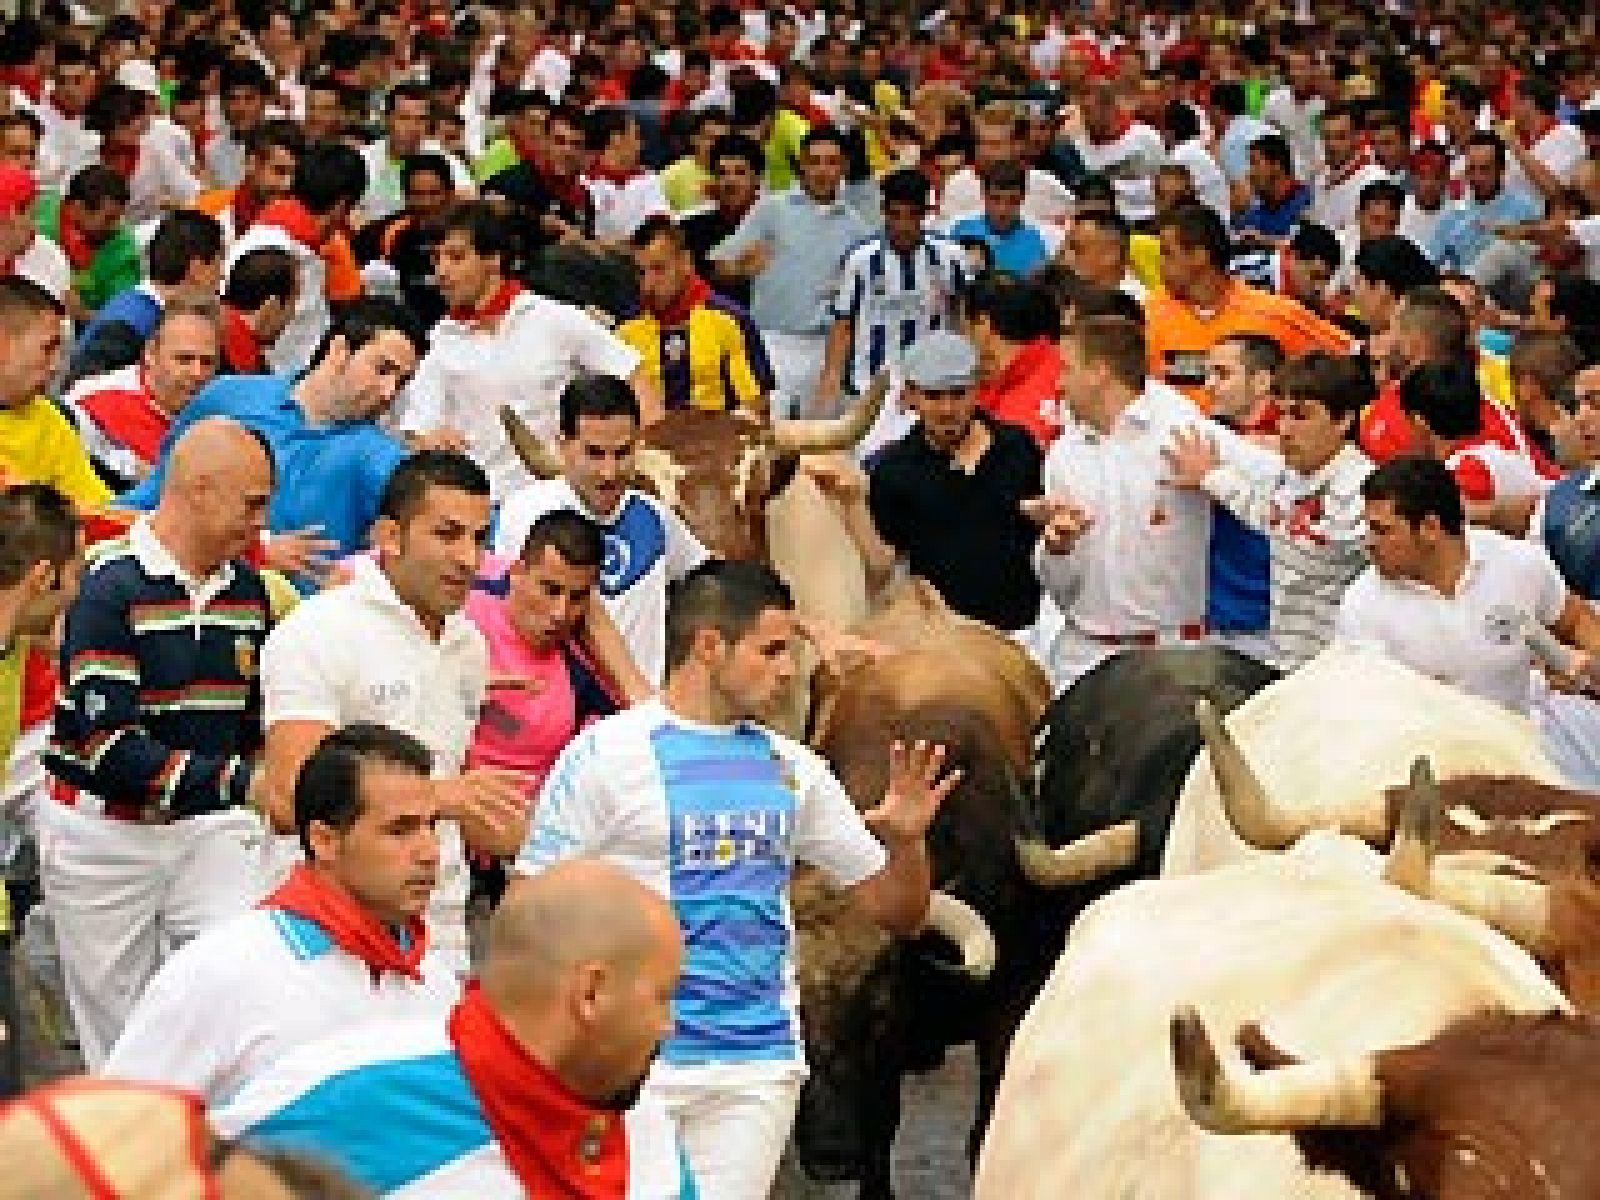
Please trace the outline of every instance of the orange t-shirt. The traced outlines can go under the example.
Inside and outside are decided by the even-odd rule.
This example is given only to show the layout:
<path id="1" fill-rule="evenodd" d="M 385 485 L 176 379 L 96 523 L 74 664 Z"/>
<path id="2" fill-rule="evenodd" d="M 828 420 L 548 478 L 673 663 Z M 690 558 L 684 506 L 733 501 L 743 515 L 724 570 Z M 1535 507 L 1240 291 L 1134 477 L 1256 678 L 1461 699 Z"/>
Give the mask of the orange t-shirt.
<path id="1" fill-rule="evenodd" d="M 1206 353 L 1228 337 L 1242 332 L 1273 336 L 1289 359 L 1317 348 L 1340 355 L 1350 353 L 1354 341 L 1346 332 L 1315 314 L 1292 298 L 1262 291 L 1234 279 L 1215 314 L 1206 317 L 1162 288 L 1151 293 L 1145 303 L 1145 323 L 1151 374 L 1183 392 L 1203 408 L 1210 406 L 1204 387 Z"/>

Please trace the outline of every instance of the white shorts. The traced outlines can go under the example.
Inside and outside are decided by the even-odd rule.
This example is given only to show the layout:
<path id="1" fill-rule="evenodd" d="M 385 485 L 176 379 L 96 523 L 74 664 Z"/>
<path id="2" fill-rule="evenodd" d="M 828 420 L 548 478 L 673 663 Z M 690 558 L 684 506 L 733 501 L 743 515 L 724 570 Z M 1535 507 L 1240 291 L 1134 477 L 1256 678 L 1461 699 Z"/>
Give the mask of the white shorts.
<path id="1" fill-rule="evenodd" d="M 661 1082 L 653 1077 L 646 1087 L 671 1118 L 693 1174 L 699 1200 L 768 1200 L 783 1150 L 791 1134 L 804 1077 L 796 1074 L 740 1084 L 684 1082 Z"/>

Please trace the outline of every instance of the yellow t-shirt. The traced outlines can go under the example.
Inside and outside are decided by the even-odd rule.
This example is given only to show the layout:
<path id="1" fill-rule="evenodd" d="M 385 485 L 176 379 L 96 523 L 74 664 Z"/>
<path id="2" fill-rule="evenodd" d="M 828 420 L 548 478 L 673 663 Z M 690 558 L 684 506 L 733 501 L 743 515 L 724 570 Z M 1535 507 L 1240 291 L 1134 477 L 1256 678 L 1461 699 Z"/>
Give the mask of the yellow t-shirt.
<path id="1" fill-rule="evenodd" d="M 18 482 L 38 482 L 51 484 L 72 500 L 81 511 L 105 506 L 113 494 L 95 472 L 74 427 L 49 399 L 39 396 L 15 408 L 0 408 L 0 474 Z"/>

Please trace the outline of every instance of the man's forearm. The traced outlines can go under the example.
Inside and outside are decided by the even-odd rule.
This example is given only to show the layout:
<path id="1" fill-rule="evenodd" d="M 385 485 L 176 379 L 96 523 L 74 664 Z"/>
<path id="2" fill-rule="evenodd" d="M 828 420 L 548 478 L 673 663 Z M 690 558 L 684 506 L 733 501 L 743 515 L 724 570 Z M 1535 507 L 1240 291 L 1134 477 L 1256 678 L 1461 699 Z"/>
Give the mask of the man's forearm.
<path id="1" fill-rule="evenodd" d="M 861 887 L 859 899 L 869 915 L 882 929 L 896 936 L 912 936 L 921 929 L 925 921 L 931 884 L 931 871 L 925 839 L 917 838 L 910 840 L 884 841 L 888 859 L 883 868 Z"/>

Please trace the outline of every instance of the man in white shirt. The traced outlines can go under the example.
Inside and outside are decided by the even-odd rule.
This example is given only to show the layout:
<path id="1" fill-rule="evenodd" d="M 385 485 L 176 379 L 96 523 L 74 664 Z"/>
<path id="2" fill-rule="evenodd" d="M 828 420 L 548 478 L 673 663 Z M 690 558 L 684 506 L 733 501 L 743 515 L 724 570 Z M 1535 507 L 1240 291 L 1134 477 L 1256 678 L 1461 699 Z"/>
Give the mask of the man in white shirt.
<path id="1" fill-rule="evenodd" d="M 525 824 L 520 777 L 491 769 L 462 770 L 489 681 L 488 652 L 482 635 L 461 610 L 474 582 L 489 521 L 488 482 L 481 470 L 464 456 L 446 451 L 423 451 L 399 463 L 386 484 L 373 534 L 377 558 L 355 558 L 351 583 L 319 593 L 301 604 L 273 630 L 262 652 L 261 668 L 270 810 L 276 828 L 292 828 L 293 797 L 302 766 L 327 733 L 346 725 L 369 721 L 402 730 L 421 741 L 433 755 L 434 797 L 442 820 L 439 886 L 429 910 L 434 937 L 453 969 L 464 974 L 468 965 L 465 917 L 468 882 L 463 841 L 482 854 L 507 855 L 518 847 Z"/>
<path id="2" fill-rule="evenodd" d="M 642 676 L 653 687 L 661 681 L 665 668 L 665 623 L 668 587 L 707 559 L 708 551 L 668 505 L 631 487 L 638 444 L 639 408 L 630 386 L 613 376 L 589 375 L 576 377 L 563 390 L 560 402 L 559 463 L 528 463 L 531 472 L 546 476 L 510 494 L 503 503 L 496 527 L 495 552 L 508 558 L 518 557 L 533 523 L 552 509 L 572 509 L 598 523 L 606 546 L 599 582 L 599 594 Z"/>
<path id="3" fill-rule="evenodd" d="M 1192 402 L 1169 387 L 1147 378 L 1147 349 L 1143 327 L 1122 317 L 1093 317 L 1079 322 L 1071 338 L 1063 343 L 1062 398 L 1076 421 L 1051 447 L 1044 466 L 1044 496 L 1024 507 L 1043 529 L 1034 564 L 1043 587 L 1064 614 L 1065 624 L 1051 649 L 1049 666 L 1056 689 L 1062 691 L 1103 659 L 1129 646 L 1205 638 L 1206 570 L 1211 521 L 1210 500 L 1196 492 L 1171 486 L 1164 450 L 1176 431 L 1205 422 Z"/>
<path id="4" fill-rule="evenodd" d="M 1324 164 L 1312 180 L 1313 199 L 1309 215 L 1315 221 L 1337 231 L 1355 222 L 1361 193 L 1369 183 L 1389 177 L 1361 144 L 1355 109 L 1342 102 L 1329 107 L 1322 115 L 1320 125 Z"/>
<path id="5" fill-rule="evenodd" d="M 943 751 L 923 743 L 892 747 L 883 802 L 860 814 L 824 762 L 807 748 L 758 724 L 793 678 L 796 624 L 788 589 L 769 568 L 756 563 L 713 561 L 690 574 L 674 593 L 667 623 L 668 675 L 660 697 L 593 724 L 568 746 L 547 779 L 518 869 L 531 876 L 579 855 L 603 857 L 669 898 L 684 932 L 687 958 L 675 1000 L 676 1023 L 644 1093 L 665 1103 L 678 1128 L 702 1200 L 749 1200 L 767 1195 L 792 1122 L 805 1072 L 792 958 L 793 930 L 785 894 L 793 867 L 803 861 L 822 867 L 870 919 L 899 936 L 922 928 L 930 899 L 926 831 L 958 776 L 941 774 Z"/>
<path id="6" fill-rule="evenodd" d="M 101 1071 L 107 1075 L 170 1084 L 197 1092 L 208 1106 L 219 1105 L 288 1050 L 373 1019 L 442 1016 L 454 1002 L 461 986 L 453 969 L 430 942 L 422 916 L 439 871 L 438 801 L 428 781 L 433 756 L 416 738 L 381 726 L 354 723 L 323 738 L 301 768 L 294 793 L 295 828 L 308 859 L 260 906 L 213 927 L 182 947 L 147 985 Z"/>
<path id="7" fill-rule="evenodd" d="M 1322 147 L 1318 135 L 1318 122 L 1326 107 L 1326 100 L 1316 89 L 1316 67 L 1310 50 L 1300 47 L 1291 47 L 1285 52 L 1286 83 L 1268 93 L 1261 109 L 1261 118 L 1285 136 L 1292 150 L 1294 176 L 1298 179 L 1312 179 L 1322 164 Z"/>
<path id="8" fill-rule="evenodd" d="M 64 252 L 55 242 L 38 233 L 32 211 L 38 194 L 32 175 L 24 169 L 9 163 L 0 163 L 0 276 L 17 275 L 36 283 L 58 301 L 64 303 L 71 284 L 71 268 Z"/>
<path id="9" fill-rule="evenodd" d="M 663 402 L 638 353 L 581 310 L 529 292 L 507 274 L 516 243 L 507 221 L 484 202 L 462 204 L 445 219 L 436 257 L 438 284 L 451 312 L 433 329 L 432 344 L 407 390 L 399 414 L 399 425 L 417 444 L 450 446 L 468 452 L 488 474 L 497 500 L 531 480 L 508 440 L 498 414 L 508 406 L 541 438 L 552 439 L 557 431 L 559 398 L 568 381 L 584 372 L 618 376 L 632 385 L 645 424 L 660 417 Z"/>
<path id="10" fill-rule="evenodd" d="M 1517 81 L 1511 96 L 1510 127 L 1500 131 L 1508 152 L 1504 185 L 1507 190 L 1524 194 L 1540 211 L 1566 187 L 1573 183 L 1579 166 L 1590 157 L 1586 136 L 1575 124 L 1558 120 L 1556 115 L 1561 99 L 1559 85 L 1544 75 L 1527 75 Z"/>
<path id="11" fill-rule="evenodd" d="M 1582 680 L 1600 649 L 1600 619 L 1587 603 L 1569 591 L 1543 547 L 1466 524 L 1462 499 L 1455 480 L 1445 465 L 1431 459 L 1399 458 L 1372 472 L 1362 487 L 1371 567 L 1351 584 L 1340 607 L 1335 633 L 1340 639 L 1372 646 L 1415 670 L 1526 715 L 1530 710 L 1534 661 L 1524 635 L 1529 626 L 1546 629 L 1561 642 L 1578 647 L 1572 674 Z"/>
<path id="12" fill-rule="evenodd" d="M 596 239 L 604 243 L 623 243 L 651 216 L 672 213 L 658 175 L 641 164 L 643 144 L 638 119 L 620 107 L 600 107 L 589 113 L 584 134 L 592 159 L 583 181 L 594 201 Z"/>
<path id="13" fill-rule="evenodd" d="M 1231 218 L 1231 199 L 1228 181 L 1207 143 L 1198 111 L 1185 101 L 1175 100 L 1168 104 L 1164 116 L 1164 129 L 1170 149 L 1166 164 L 1182 167 L 1185 171 L 1196 201 L 1213 209 L 1225 222 Z M 1152 182 L 1152 202 L 1158 213 L 1163 209 L 1158 197 L 1159 183 Z"/>
<path id="14" fill-rule="evenodd" d="M 1147 220 L 1154 216 L 1153 179 L 1167 155 L 1162 137 L 1153 128 L 1123 111 L 1116 89 L 1108 83 L 1093 86 L 1081 111 L 1070 104 L 1064 111 L 1062 131 L 1075 148 L 1088 171 L 1108 177 L 1114 186 L 1119 214 L 1130 223 Z"/>
<path id="15" fill-rule="evenodd" d="M 266 117 L 267 105 L 275 90 L 271 76 L 261 64 L 253 59 L 238 58 L 226 62 L 221 70 L 220 93 L 223 114 L 227 123 L 226 132 L 212 138 L 205 152 L 207 171 L 218 187 L 235 187 L 242 179 L 249 140 Z"/>
<path id="16" fill-rule="evenodd" d="M 361 152 L 367 171 L 367 189 L 359 206 L 363 222 L 382 220 L 406 207 L 400 171 L 407 158 L 421 153 L 440 154 L 449 165 L 452 189 L 459 195 L 472 195 L 473 187 L 470 171 L 454 156 L 446 153 L 437 141 L 427 137 L 430 121 L 430 96 L 428 87 L 420 83 L 404 82 L 391 89 L 384 101 L 385 136 L 367 145 Z"/>
<path id="17" fill-rule="evenodd" d="M 33 109 L 43 129 L 38 156 L 41 184 L 50 190 L 62 191 L 75 173 L 98 160 L 98 137 L 84 126 L 83 114 L 98 84 L 97 74 L 85 51 L 71 40 L 59 43 L 55 49 L 51 90 Z"/>
<path id="18" fill-rule="evenodd" d="M 973 120 L 974 144 L 973 163 L 950 176 L 945 182 L 939 201 L 938 219 L 946 223 L 981 212 L 984 208 L 980 172 L 993 164 L 1022 160 L 1021 123 L 1026 120 L 1008 104 L 995 102 L 981 110 Z M 1031 167 L 1027 171 L 1022 207 L 1023 216 L 1039 224 L 1058 227 L 1071 215 L 1074 200 L 1063 184 L 1053 174 Z"/>

